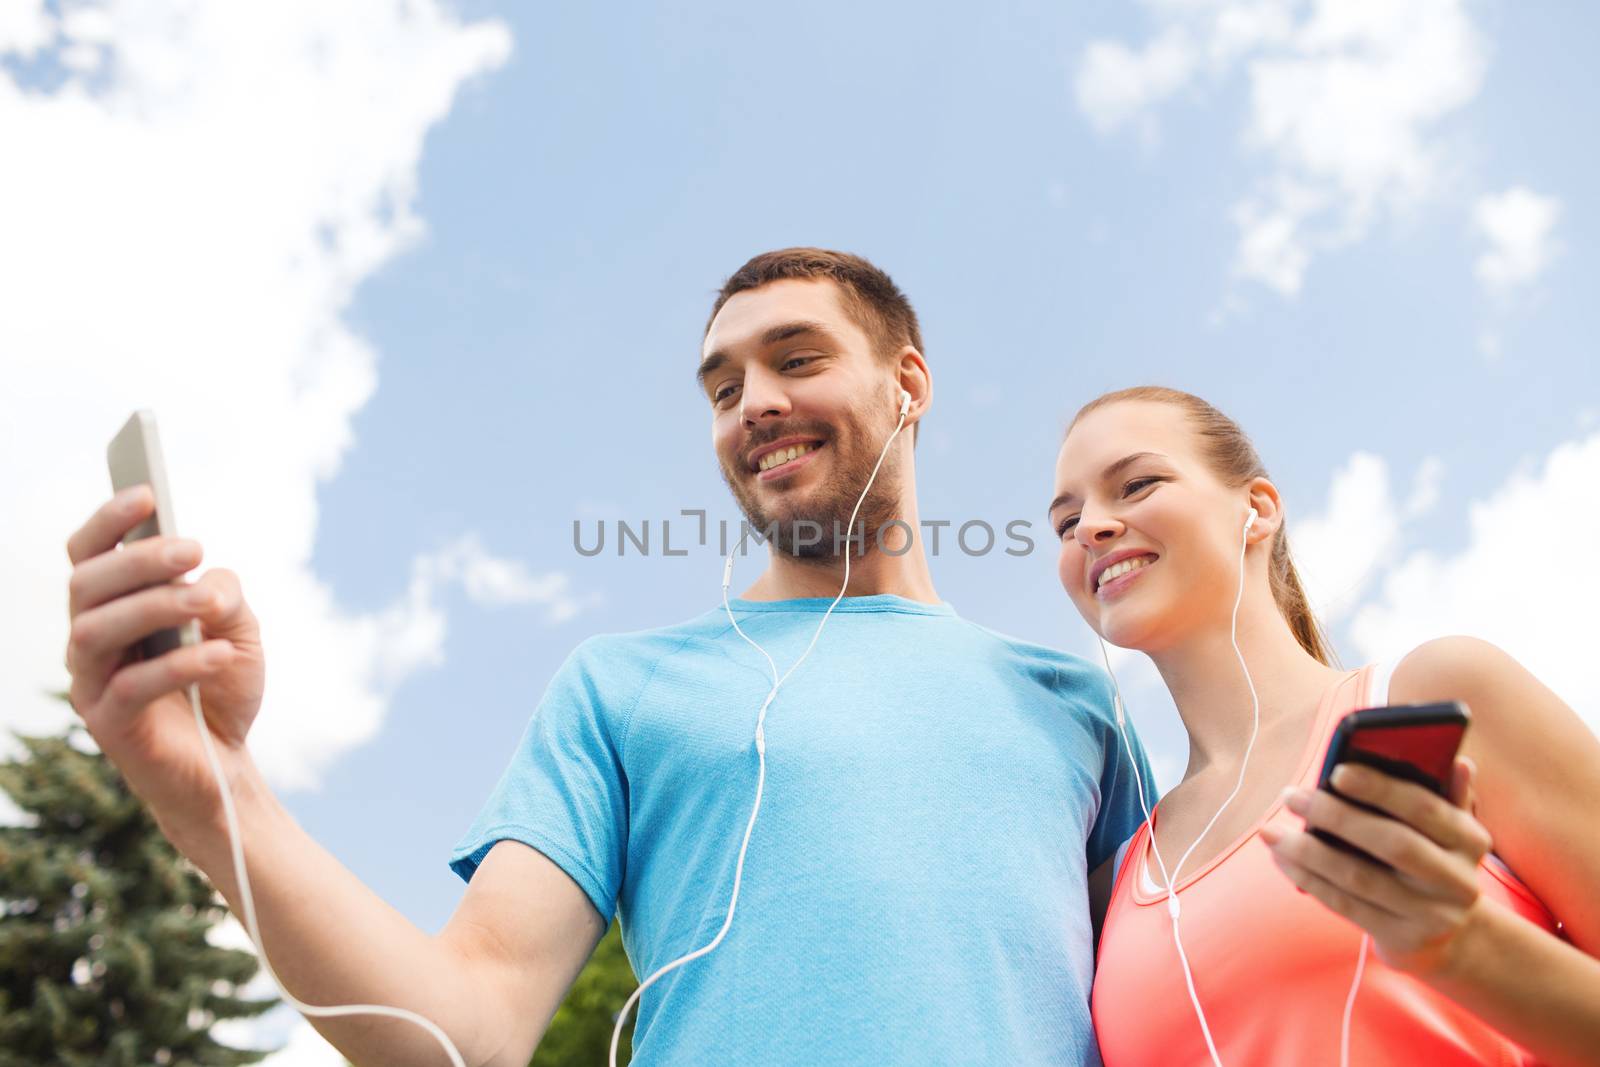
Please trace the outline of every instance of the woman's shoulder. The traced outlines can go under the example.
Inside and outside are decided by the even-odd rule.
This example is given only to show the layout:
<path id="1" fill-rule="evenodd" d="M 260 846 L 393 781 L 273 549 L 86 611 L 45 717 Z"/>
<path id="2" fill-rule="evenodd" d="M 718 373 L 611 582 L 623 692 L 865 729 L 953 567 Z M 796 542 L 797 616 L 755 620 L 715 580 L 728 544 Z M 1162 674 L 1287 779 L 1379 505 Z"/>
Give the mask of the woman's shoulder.
<path id="1" fill-rule="evenodd" d="M 1450 635 L 1427 640 L 1392 662 L 1392 672 L 1389 677 L 1389 704 L 1413 704 L 1459 699 L 1470 705 L 1472 697 L 1531 676 L 1513 657 L 1491 642 L 1467 635 Z"/>
<path id="2" fill-rule="evenodd" d="M 1452 635 L 1423 642 L 1396 662 L 1390 682 L 1387 704 L 1397 705 L 1455 701 L 1465 704 L 1473 721 L 1468 749 L 1499 751 L 1506 756 L 1519 751 L 1530 770 L 1555 753 L 1592 752 L 1596 738 L 1574 709 L 1508 652 L 1489 641 L 1470 636 Z"/>

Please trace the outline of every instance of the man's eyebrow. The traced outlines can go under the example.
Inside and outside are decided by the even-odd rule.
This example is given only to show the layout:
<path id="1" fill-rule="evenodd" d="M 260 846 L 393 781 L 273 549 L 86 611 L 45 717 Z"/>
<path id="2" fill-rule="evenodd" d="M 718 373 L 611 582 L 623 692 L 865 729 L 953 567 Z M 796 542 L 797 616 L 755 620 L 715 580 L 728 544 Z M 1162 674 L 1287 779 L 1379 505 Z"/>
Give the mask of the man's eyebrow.
<path id="1" fill-rule="evenodd" d="M 835 335 L 824 323 L 804 320 L 796 320 L 775 325 L 762 334 L 758 343 L 763 347 L 768 347 L 804 334 L 814 334 L 830 339 Z M 731 358 L 727 351 L 719 349 L 708 354 L 699 364 L 696 374 L 697 386 L 703 389 L 707 378 Z"/>
<path id="2" fill-rule="evenodd" d="M 1141 460 L 1151 458 L 1163 460 L 1169 458 L 1162 454 L 1153 452 L 1144 451 L 1128 455 L 1110 464 L 1101 474 L 1101 481 L 1107 481 L 1115 477 L 1127 468 Z M 1077 499 L 1076 495 L 1069 492 L 1058 495 L 1050 504 L 1047 510 L 1047 516 L 1059 506 Z"/>

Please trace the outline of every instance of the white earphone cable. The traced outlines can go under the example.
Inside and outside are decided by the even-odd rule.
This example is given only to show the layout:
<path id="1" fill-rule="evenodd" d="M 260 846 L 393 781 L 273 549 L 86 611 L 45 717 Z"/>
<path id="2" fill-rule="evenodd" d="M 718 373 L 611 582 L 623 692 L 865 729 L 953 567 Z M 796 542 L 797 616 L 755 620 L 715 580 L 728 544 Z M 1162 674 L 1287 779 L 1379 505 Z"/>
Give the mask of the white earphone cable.
<path id="1" fill-rule="evenodd" d="M 1239 573 L 1239 586 L 1233 611 L 1230 638 L 1249 687 L 1253 704 L 1253 727 L 1234 789 L 1200 834 L 1179 859 L 1177 867 L 1169 874 L 1155 839 L 1152 813 L 1146 802 L 1144 785 L 1136 762 L 1132 762 L 1141 809 L 1145 816 L 1151 848 L 1161 869 L 1167 892 L 1167 909 L 1172 922 L 1173 935 L 1188 992 L 1213 1064 L 1223 1067 L 1197 993 L 1191 969 L 1181 939 L 1179 924 L 1181 908 L 1173 888 L 1186 861 L 1242 789 L 1250 754 L 1259 732 L 1259 698 L 1237 640 L 1237 619 L 1244 587 L 1244 559 L 1248 543 L 1247 534 L 1257 514 L 1252 510 L 1242 532 Z M 1354 1005 L 1368 954 L 1370 936 L 1363 934 L 1356 968 L 1345 1004 L 1341 1022 L 1340 1067 L 1349 1067 L 1350 1036 Z M 1112 668 L 1106 643 L 1102 636 L 1099 641 L 1106 668 L 1114 686 L 1114 709 L 1120 736 L 1131 755 L 1132 749 L 1126 730 L 1126 715 L 1118 681 Z M 1138 862 L 1131 853 L 1124 862 Z"/>
<path id="2" fill-rule="evenodd" d="M 773 684 L 759 709 L 754 738 L 758 761 L 758 775 L 755 796 L 738 855 L 727 913 L 721 928 L 710 942 L 662 966 L 640 983 L 619 1012 L 610 1043 L 609 1067 L 616 1067 L 621 1034 L 630 1012 L 646 990 L 669 972 L 710 953 L 721 943 L 731 927 L 737 904 L 747 850 L 763 799 L 766 770 L 764 724 L 767 713 L 781 686 L 812 650 L 833 610 L 844 596 L 848 586 L 850 570 L 850 550 L 846 547 L 844 578 L 839 592 L 827 608 L 810 642 L 802 653 L 780 678 L 771 655 L 741 629 L 732 613 L 728 595 L 735 555 L 745 542 L 747 527 L 726 559 L 722 583 L 723 606 L 735 631 L 766 658 L 773 677 Z M 846 526 L 847 537 L 854 528 L 856 517 L 895 438 L 904 426 L 910 395 L 903 393 L 899 421 L 886 441 Z"/>
<path id="3" fill-rule="evenodd" d="M 466 1067 L 463 1058 L 444 1031 L 433 1022 L 416 1013 L 403 1009 L 379 1005 L 316 1006 L 305 1003 L 289 993 L 272 969 L 262 943 L 246 869 L 236 809 L 201 708 L 198 682 L 188 686 L 188 694 L 207 756 L 220 790 L 247 932 L 258 954 L 262 966 L 288 1003 L 303 1014 L 324 1017 L 370 1014 L 399 1018 L 423 1027 L 441 1044 L 454 1067 Z"/>
<path id="4" fill-rule="evenodd" d="M 1248 544 L 1247 533 L 1255 518 L 1254 508 L 1241 534 L 1238 592 L 1233 610 L 1230 636 L 1250 691 L 1253 704 L 1253 728 L 1234 788 L 1205 827 L 1181 856 L 1175 868 L 1169 873 L 1155 838 L 1152 813 L 1145 803 L 1143 785 L 1135 762 L 1134 766 L 1142 810 L 1145 814 L 1151 848 L 1160 866 L 1167 894 L 1167 909 L 1172 922 L 1173 934 L 1189 995 L 1214 1067 L 1223 1067 L 1195 987 L 1193 977 L 1181 939 L 1180 922 L 1181 907 L 1174 888 L 1183 867 L 1195 849 L 1203 841 L 1242 788 L 1251 752 L 1259 731 L 1259 698 L 1237 640 L 1237 619 L 1244 588 L 1244 560 Z M 1111 665 L 1104 637 L 1099 637 L 1102 653 L 1115 690 L 1115 708 L 1119 731 L 1131 754 L 1125 727 L 1125 713 L 1117 680 Z M 1129 862 L 1137 860 L 1130 855 Z"/>
<path id="5" fill-rule="evenodd" d="M 1350 1067 L 1350 1050 L 1351 1028 L 1354 1006 L 1367 959 L 1370 942 L 1370 935 L 1363 932 L 1358 956 L 1358 960 L 1344 1008 L 1341 1024 L 1340 1049 L 1340 1067 Z"/>

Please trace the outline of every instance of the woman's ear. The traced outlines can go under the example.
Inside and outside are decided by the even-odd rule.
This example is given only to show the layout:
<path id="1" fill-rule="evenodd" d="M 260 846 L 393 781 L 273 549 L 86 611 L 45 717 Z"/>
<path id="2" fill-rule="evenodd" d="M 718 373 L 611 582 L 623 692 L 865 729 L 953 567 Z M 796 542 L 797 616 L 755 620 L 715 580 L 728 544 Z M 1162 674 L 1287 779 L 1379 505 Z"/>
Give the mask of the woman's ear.
<path id="1" fill-rule="evenodd" d="M 1285 519 L 1282 500 L 1274 484 L 1265 477 L 1258 477 L 1248 484 L 1249 494 L 1247 506 L 1255 509 L 1257 517 L 1251 524 L 1247 534 L 1248 542 L 1253 543 L 1270 540 L 1282 526 Z"/>

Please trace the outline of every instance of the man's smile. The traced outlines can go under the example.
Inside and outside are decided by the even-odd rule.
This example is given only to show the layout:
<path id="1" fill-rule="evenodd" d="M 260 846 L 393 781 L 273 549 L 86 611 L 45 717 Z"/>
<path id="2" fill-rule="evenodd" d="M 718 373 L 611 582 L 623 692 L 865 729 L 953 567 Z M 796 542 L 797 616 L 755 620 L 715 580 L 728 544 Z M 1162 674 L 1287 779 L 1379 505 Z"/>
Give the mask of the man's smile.
<path id="1" fill-rule="evenodd" d="M 746 461 L 746 468 L 764 481 L 786 474 L 802 465 L 803 458 L 824 447 L 824 442 L 815 436 L 793 435 L 764 445 L 751 452 Z"/>

